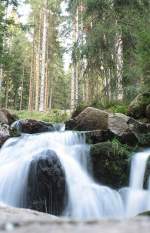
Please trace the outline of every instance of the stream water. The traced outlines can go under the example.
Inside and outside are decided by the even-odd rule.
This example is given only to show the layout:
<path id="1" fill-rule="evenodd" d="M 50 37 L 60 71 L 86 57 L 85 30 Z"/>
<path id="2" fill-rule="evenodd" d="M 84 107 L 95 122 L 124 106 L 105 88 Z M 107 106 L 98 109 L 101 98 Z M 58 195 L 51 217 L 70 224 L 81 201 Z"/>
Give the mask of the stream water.
<path id="1" fill-rule="evenodd" d="M 96 183 L 92 176 L 90 160 L 90 146 L 85 143 L 85 136 L 86 135 L 74 132 L 54 132 L 52 133 L 47 133 L 32 135 L 23 135 L 19 138 L 13 138 L 8 140 L 4 145 L 0 151 L 0 202 L 4 203 L 11 206 L 19 207 L 23 207 L 26 201 L 26 196 L 27 182 L 30 165 L 35 158 L 35 150 L 36 152 L 36 158 L 40 155 L 41 157 L 41 152 L 50 149 L 55 151 L 65 171 L 68 193 L 68 203 L 62 215 L 76 219 L 89 220 L 87 219 L 120 218 L 131 217 L 145 211 L 150 210 L 150 181 L 146 190 L 143 189 L 144 177 L 146 165 L 150 154 L 150 150 L 138 153 L 133 156 L 131 167 L 130 186 L 117 191 L 105 186 Z"/>

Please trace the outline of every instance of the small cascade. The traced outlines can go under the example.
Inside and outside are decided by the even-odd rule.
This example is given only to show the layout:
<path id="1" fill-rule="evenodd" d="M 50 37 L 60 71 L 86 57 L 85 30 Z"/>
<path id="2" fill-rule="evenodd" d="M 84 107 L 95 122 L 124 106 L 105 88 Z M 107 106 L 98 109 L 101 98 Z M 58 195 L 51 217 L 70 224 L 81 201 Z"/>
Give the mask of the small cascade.
<path id="1" fill-rule="evenodd" d="M 150 150 L 138 153 L 133 158 L 131 168 L 130 187 L 117 191 L 105 186 L 96 183 L 92 177 L 90 157 L 90 146 L 85 143 L 85 137 L 84 133 L 70 132 L 63 132 L 63 126 L 58 126 L 62 132 L 53 132 L 31 135 L 25 134 L 18 138 L 9 139 L 4 145 L 0 151 L 0 202 L 9 205 L 17 207 L 26 207 L 28 176 L 31 163 L 42 155 L 44 159 L 44 151 L 54 151 L 60 161 L 61 164 L 64 169 L 68 193 L 68 197 L 66 207 L 63 212 L 63 216 L 69 217 L 75 219 L 80 219 L 84 220 L 104 218 L 121 218 L 134 216 L 144 211 L 150 210 L 150 181 L 149 184 L 149 188 L 145 191 L 143 187 L 145 170 L 148 159 L 150 155 Z"/>
<path id="2" fill-rule="evenodd" d="M 129 217 L 135 216 L 140 213 L 150 210 L 149 199 L 150 201 L 150 191 L 148 186 L 146 191 L 145 189 L 144 191 L 144 179 L 147 162 L 150 156 L 150 150 L 145 150 L 147 151 L 137 153 L 133 158 L 132 160 L 131 167 L 130 184 L 126 197 L 126 216 Z"/>

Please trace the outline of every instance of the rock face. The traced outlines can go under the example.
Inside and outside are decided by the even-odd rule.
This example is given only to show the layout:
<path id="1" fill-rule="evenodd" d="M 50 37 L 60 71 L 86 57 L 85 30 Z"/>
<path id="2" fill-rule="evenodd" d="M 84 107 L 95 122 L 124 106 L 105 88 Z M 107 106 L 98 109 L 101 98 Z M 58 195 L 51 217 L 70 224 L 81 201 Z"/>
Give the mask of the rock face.
<path id="1" fill-rule="evenodd" d="M 90 151 L 93 169 L 93 173 L 96 180 L 100 183 L 109 186 L 113 188 L 119 188 L 124 187 L 128 185 L 129 175 L 129 163 L 128 159 L 130 154 L 130 152 L 121 145 L 116 144 L 116 145 L 111 142 L 106 142 L 97 144 L 91 146 L 91 153 Z"/>
<path id="2" fill-rule="evenodd" d="M 33 160 L 30 166 L 30 169 L 28 178 L 27 193 L 27 206 L 25 207 L 32 209 L 56 215 L 61 215 L 61 214 L 64 209 L 66 205 L 67 197 L 67 191 L 65 178 L 65 174 L 61 164 L 57 156 L 54 151 L 48 150 L 46 151 L 42 151 L 41 154 L 42 156 L 38 155 L 38 157 Z"/>
<path id="3" fill-rule="evenodd" d="M 55 129 L 52 124 L 46 123 L 47 122 L 38 121 L 30 119 L 28 120 L 21 120 L 17 121 L 12 125 L 12 129 L 16 129 L 19 132 L 30 134 L 40 133 L 47 132 L 55 131 Z"/>
<path id="4" fill-rule="evenodd" d="M 12 115 L 8 110 L 4 109 L 0 109 L 0 122 L 6 124 L 10 125 L 16 120 L 16 116 Z"/>
<path id="5" fill-rule="evenodd" d="M 85 109 L 78 115 L 74 118 L 67 122 L 66 123 L 66 129 L 73 130 L 85 131 L 96 130 L 104 130 L 108 128 L 108 113 L 104 111 L 95 108 L 89 107 L 88 107 Z"/>
<path id="6" fill-rule="evenodd" d="M 136 119 L 140 119 L 138 118 L 144 117 L 148 115 L 149 117 L 149 111 L 150 110 L 147 110 L 147 106 L 150 105 L 150 92 L 146 92 L 142 94 L 140 94 L 133 100 L 129 106 L 128 111 L 128 115 L 135 118 Z M 148 108 L 149 109 L 149 106 Z"/>

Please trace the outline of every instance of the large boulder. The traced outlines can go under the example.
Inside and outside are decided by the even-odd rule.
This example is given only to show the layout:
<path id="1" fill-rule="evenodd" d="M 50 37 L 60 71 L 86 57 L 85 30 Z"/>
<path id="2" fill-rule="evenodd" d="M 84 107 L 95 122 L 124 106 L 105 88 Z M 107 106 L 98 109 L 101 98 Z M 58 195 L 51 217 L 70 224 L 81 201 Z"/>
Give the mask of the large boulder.
<path id="1" fill-rule="evenodd" d="M 55 127 L 52 124 L 41 121 L 34 120 L 30 119 L 26 120 L 19 120 L 13 123 L 13 125 L 11 127 L 12 130 L 16 130 L 17 132 L 31 134 L 47 132 L 55 131 Z"/>
<path id="2" fill-rule="evenodd" d="M 27 206 L 25 207 L 32 209 L 48 213 L 55 215 L 61 215 L 66 205 L 67 197 L 67 192 L 65 174 L 64 170 L 55 152 L 50 150 L 46 150 L 48 151 L 42 151 L 41 153 L 41 157 L 39 154 L 31 163 L 28 177 L 27 192 Z"/>
<path id="3" fill-rule="evenodd" d="M 150 92 L 146 92 L 142 94 L 140 94 L 133 100 L 129 106 L 128 111 L 128 115 L 136 119 L 138 119 L 146 116 L 146 109 L 149 104 L 150 106 Z"/>
<path id="4" fill-rule="evenodd" d="M 16 116 L 11 114 L 8 110 L 4 109 L 0 109 L 0 122 L 5 124 L 10 125 L 15 121 L 16 121 L 17 116 L 16 118 Z"/>
<path id="5" fill-rule="evenodd" d="M 0 148 L 10 136 L 9 126 L 5 124 L 1 123 L 0 124 Z"/>
<path id="6" fill-rule="evenodd" d="M 150 146 L 150 124 L 142 123 L 130 117 L 120 113 L 108 113 L 104 111 L 95 108 L 89 107 L 88 107 L 79 114 L 79 115 L 72 119 L 67 122 L 66 123 L 66 129 L 69 130 L 73 130 L 86 131 L 87 138 L 87 142 L 91 144 L 96 144 L 94 143 L 102 142 L 116 138 L 122 143 L 132 146 L 139 144 L 143 146 Z M 145 131 L 142 130 L 145 129 Z"/>
<path id="7" fill-rule="evenodd" d="M 92 107 L 88 107 L 85 109 L 78 115 L 74 118 L 67 122 L 66 123 L 66 129 L 73 130 L 85 131 L 96 130 L 104 130 L 108 128 L 108 113 L 104 111 Z"/>
<path id="8" fill-rule="evenodd" d="M 91 150 L 90 152 L 94 178 L 96 179 L 96 181 L 104 185 L 106 185 L 113 188 L 119 188 L 124 187 L 128 185 L 129 175 L 129 158 L 131 153 L 132 152 L 120 143 L 116 142 L 102 142 L 104 143 L 99 143 L 91 146 Z"/>
<path id="9" fill-rule="evenodd" d="M 8 125 L 3 123 L 0 123 L 0 148 L 9 138 L 13 137 L 17 137 L 21 135 L 20 132 L 19 132 L 14 128 L 10 128 L 12 127 Z"/>
<path id="10" fill-rule="evenodd" d="M 127 143 L 129 145 L 136 145 L 138 141 L 136 137 L 129 127 L 128 122 L 130 118 L 130 117 L 120 113 L 114 113 L 116 114 L 106 112 L 95 108 L 88 107 L 82 112 L 77 116 L 66 123 L 66 129 L 71 130 L 88 131 L 92 131 L 93 133 L 92 134 L 88 133 L 87 135 L 88 139 L 88 142 L 95 143 L 101 142 L 113 139 L 113 138 L 117 138 L 119 140 L 123 143 Z"/>

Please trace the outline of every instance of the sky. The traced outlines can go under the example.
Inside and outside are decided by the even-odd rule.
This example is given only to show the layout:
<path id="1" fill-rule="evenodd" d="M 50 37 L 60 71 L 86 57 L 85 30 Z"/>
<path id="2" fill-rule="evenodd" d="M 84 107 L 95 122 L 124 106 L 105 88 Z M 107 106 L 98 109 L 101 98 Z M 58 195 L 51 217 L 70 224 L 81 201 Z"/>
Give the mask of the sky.
<path id="1" fill-rule="evenodd" d="M 20 18 L 21 23 L 26 24 L 28 20 L 28 18 L 31 12 L 31 8 L 29 4 L 24 4 L 23 2 L 25 1 L 21 0 L 20 0 L 20 4 L 18 10 L 18 11 Z"/>

